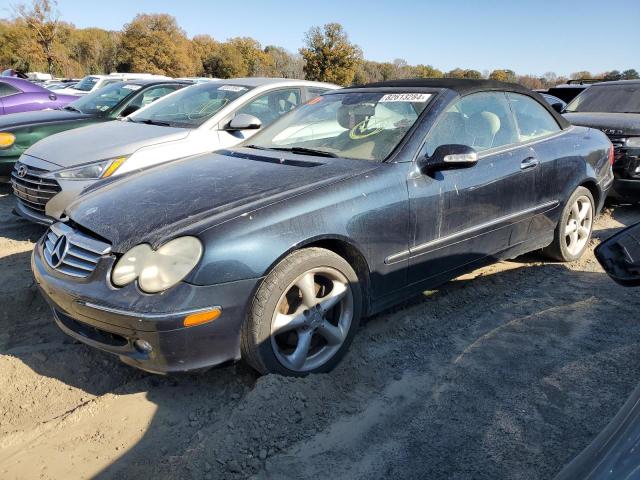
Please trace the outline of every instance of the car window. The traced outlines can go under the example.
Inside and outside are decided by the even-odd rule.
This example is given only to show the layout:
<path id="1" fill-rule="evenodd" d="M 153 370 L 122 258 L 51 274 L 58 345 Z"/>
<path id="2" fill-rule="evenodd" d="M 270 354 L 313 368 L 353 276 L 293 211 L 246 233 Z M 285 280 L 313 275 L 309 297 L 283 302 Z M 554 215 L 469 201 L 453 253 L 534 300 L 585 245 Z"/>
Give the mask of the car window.
<path id="1" fill-rule="evenodd" d="M 238 110 L 235 114 L 247 114 L 252 115 L 260 119 L 263 127 L 268 125 L 284 114 L 292 110 L 301 103 L 301 93 L 300 89 L 282 89 L 264 94 L 258 97 Z"/>
<path id="2" fill-rule="evenodd" d="M 283 150 L 292 149 L 305 149 L 346 158 L 376 161 L 382 161 L 388 157 L 408 133 L 426 107 L 432 96 L 430 93 L 392 93 L 380 92 L 372 93 L 350 92 L 343 92 L 336 94 L 329 94 L 314 98 L 274 123 L 270 128 L 262 130 L 252 137 L 249 143 L 254 148 Z"/>
<path id="3" fill-rule="evenodd" d="M 525 95 L 509 92 L 507 95 L 511 104 L 516 120 L 518 128 L 520 141 L 526 141 L 537 138 L 546 136 L 554 133 L 560 131 L 560 127 L 548 110 L 535 100 Z"/>
<path id="4" fill-rule="evenodd" d="M 131 95 L 142 87 L 138 85 L 123 83 L 118 83 L 93 91 L 73 102 L 65 109 L 73 109 L 78 110 L 83 113 L 93 114 L 107 111 L 114 107 L 126 97 Z"/>
<path id="5" fill-rule="evenodd" d="M 566 108 L 565 112 L 601 112 L 624 113 L 640 113 L 640 83 L 632 82 L 634 83 L 616 83 L 591 86 L 570 102 Z"/>
<path id="6" fill-rule="evenodd" d="M 179 87 L 176 85 L 161 85 L 163 86 L 152 87 L 145 90 L 132 99 L 129 105 L 135 106 L 141 108 L 170 93 L 176 90 Z"/>
<path id="7" fill-rule="evenodd" d="M 518 143 L 518 136 L 512 113 L 504 92 L 482 92 L 463 97 L 450 106 L 439 119 L 428 135 L 424 151 L 430 157 L 438 146 L 452 144 L 466 145 L 474 148 L 478 152 L 511 144 Z"/>
<path id="8" fill-rule="evenodd" d="M 4 97 L 16 94 L 16 93 L 20 93 L 20 90 L 13 86 L 7 83 L 1 82 L 0 83 L 0 97 Z"/>
<path id="9" fill-rule="evenodd" d="M 99 79 L 98 77 L 88 76 L 86 77 L 85 77 L 78 83 L 73 88 L 77 90 L 89 92 L 95 86 Z"/>
<path id="10" fill-rule="evenodd" d="M 247 94 L 252 87 L 225 83 L 216 81 L 189 86 L 167 97 L 154 102 L 146 108 L 130 115 L 128 119 L 135 122 L 155 122 L 159 124 L 168 124 L 172 126 L 190 128 L 197 128 L 208 120 L 228 104 Z"/>
<path id="11" fill-rule="evenodd" d="M 307 87 L 307 91 L 310 98 L 312 98 L 321 95 L 326 92 L 332 90 L 330 89 L 318 87 Z"/>

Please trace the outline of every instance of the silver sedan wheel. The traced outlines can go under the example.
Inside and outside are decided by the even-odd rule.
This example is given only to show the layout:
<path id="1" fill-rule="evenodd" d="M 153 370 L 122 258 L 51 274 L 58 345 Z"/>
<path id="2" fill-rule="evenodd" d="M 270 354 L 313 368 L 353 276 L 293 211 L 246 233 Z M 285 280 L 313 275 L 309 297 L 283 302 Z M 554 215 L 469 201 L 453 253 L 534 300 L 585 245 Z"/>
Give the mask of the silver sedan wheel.
<path id="1" fill-rule="evenodd" d="M 336 354 L 347 337 L 353 317 L 353 295 L 347 278 L 339 271 L 330 267 L 319 267 L 309 270 L 294 280 L 285 290 L 279 300 L 271 321 L 271 343 L 274 353 L 281 364 L 288 369 L 297 372 L 307 372 L 322 366 Z"/>
<path id="2" fill-rule="evenodd" d="M 572 255 L 576 255 L 580 253 L 588 241 L 591 231 L 593 220 L 593 209 L 590 199 L 586 196 L 580 196 L 575 201 L 571 208 L 565 228 L 565 244 L 568 252 Z"/>

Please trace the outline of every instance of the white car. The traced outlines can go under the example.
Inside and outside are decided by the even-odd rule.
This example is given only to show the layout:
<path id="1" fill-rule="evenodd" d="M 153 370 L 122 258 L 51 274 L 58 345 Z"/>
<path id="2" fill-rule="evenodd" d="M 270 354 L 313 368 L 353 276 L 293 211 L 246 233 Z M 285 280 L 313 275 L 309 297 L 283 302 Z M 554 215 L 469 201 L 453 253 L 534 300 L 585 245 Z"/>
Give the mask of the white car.
<path id="1" fill-rule="evenodd" d="M 169 77 L 158 75 L 139 73 L 114 73 L 107 75 L 90 75 L 86 76 L 76 84 L 74 86 L 56 90 L 56 93 L 81 96 L 106 86 L 110 84 L 129 80 L 152 79 L 169 79 Z"/>
<path id="2" fill-rule="evenodd" d="M 27 149 L 16 164 L 13 175 L 34 194 L 32 199 L 17 198 L 16 212 L 31 221 L 46 224 L 63 217 L 64 208 L 88 187 L 106 178 L 124 174 L 175 159 L 230 147 L 242 142 L 289 111 L 327 91 L 340 88 L 331 84 L 299 80 L 266 78 L 240 78 L 196 84 L 167 95 L 121 120 L 98 124 L 67 131 L 47 137 Z"/>

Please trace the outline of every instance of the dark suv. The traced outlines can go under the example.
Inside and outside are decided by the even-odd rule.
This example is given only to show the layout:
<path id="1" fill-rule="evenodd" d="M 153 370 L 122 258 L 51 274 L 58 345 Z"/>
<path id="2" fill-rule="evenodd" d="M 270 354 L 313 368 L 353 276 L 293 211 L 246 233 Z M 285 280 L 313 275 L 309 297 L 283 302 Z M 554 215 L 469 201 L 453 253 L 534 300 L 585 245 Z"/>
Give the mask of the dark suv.
<path id="1" fill-rule="evenodd" d="M 615 162 L 613 166 L 615 180 L 611 196 L 621 199 L 632 201 L 640 201 L 640 80 L 624 80 L 593 84 L 566 106 L 564 117 L 573 124 L 601 129 L 609 138 L 614 145 L 615 153 Z"/>

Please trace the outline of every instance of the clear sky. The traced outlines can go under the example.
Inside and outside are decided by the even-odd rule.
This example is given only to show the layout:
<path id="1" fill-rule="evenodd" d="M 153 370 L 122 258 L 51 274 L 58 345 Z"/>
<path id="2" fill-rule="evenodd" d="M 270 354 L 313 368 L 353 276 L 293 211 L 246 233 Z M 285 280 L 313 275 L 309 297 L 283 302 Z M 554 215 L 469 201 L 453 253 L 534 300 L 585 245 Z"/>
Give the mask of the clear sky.
<path id="1" fill-rule="evenodd" d="M 352 41 L 363 49 L 365 58 L 378 61 L 389 61 L 402 57 L 411 64 L 430 64 L 442 70 L 449 70 L 456 67 L 486 70 L 509 67 L 519 73 L 541 74 L 548 71 L 565 74 L 580 70 L 599 72 L 615 69 L 640 68 L 640 0 L 538 0 L 534 2 L 495 0 L 442 0 L 438 1 L 402 0 L 385 1 L 363 0 L 272 1 L 266 0 L 59 0 L 59 8 L 63 19 L 81 27 L 95 26 L 117 31 L 138 13 L 168 13 L 176 17 L 180 25 L 189 35 L 208 34 L 219 40 L 237 36 L 251 36 L 265 45 L 278 45 L 295 52 L 301 46 L 305 32 L 312 26 L 337 21 L 344 26 Z M 0 16 L 10 16 L 10 6 L 21 0 L 0 0 Z"/>

